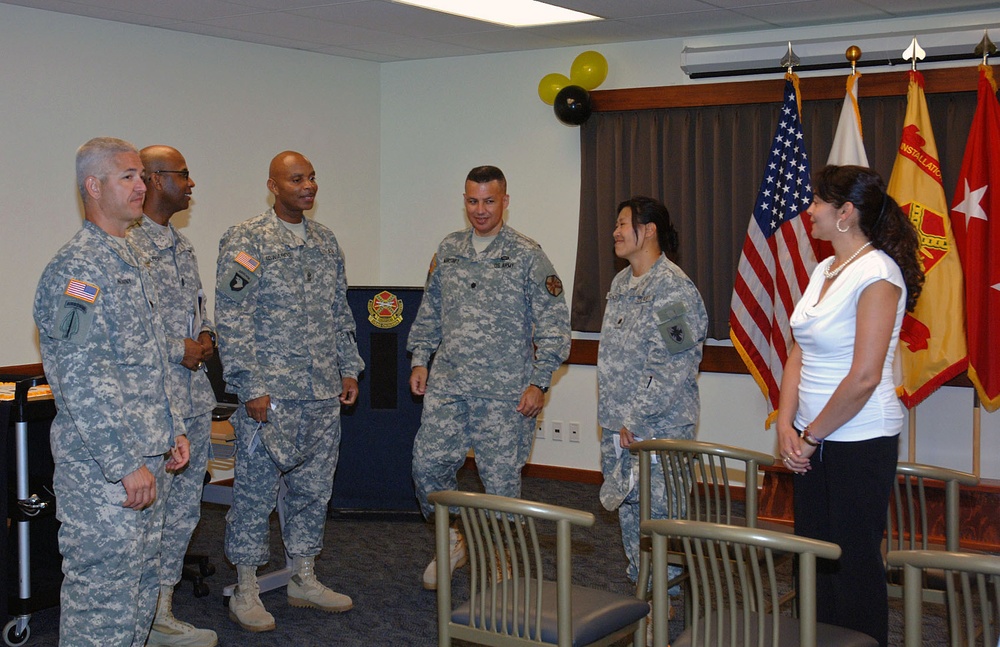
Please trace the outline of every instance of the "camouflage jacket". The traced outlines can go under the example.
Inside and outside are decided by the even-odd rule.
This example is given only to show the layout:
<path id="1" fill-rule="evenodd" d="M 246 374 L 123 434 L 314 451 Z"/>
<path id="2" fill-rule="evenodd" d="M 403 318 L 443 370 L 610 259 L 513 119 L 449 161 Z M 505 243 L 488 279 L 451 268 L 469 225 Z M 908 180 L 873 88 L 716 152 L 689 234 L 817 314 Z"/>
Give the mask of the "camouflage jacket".
<path id="1" fill-rule="evenodd" d="M 207 314 L 205 300 L 193 247 L 189 240 L 171 225 L 165 230 L 145 216 L 128 230 L 127 238 L 137 258 L 151 274 L 159 297 L 160 315 L 166 330 L 168 368 L 167 381 L 168 395 L 186 419 L 212 411 L 217 402 L 206 373 L 201 370 L 192 371 L 180 364 L 184 356 L 186 338 L 197 339 L 202 331 L 215 332 Z"/>
<path id="2" fill-rule="evenodd" d="M 54 395 L 57 415 L 51 426 L 50 441 L 55 462 L 96 460 L 108 482 L 117 482 L 146 463 L 143 458 L 168 452 L 174 436 L 184 433 L 182 415 L 171 410 L 165 389 L 166 341 L 151 277 L 137 262 L 124 240 L 111 236 L 86 220 L 81 230 L 61 248 L 43 271 L 34 299 L 34 317 L 38 329 L 44 369 Z"/>
<path id="3" fill-rule="evenodd" d="M 428 388 L 443 392 L 518 400 L 529 383 L 548 388 L 553 373 L 568 356 L 570 347 L 570 324 L 561 281 L 539 245 L 505 224 L 492 243 L 480 254 L 473 249 L 471 228 L 450 234 L 440 244 L 431 264 L 422 301 L 408 338 L 407 348 L 412 354 L 412 366 L 426 366 L 433 353 L 434 357 Z"/>
<path id="4" fill-rule="evenodd" d="M 354 320 L 346 299 L 347 285 L 343 255 L 332 230 L 307 218 L 305 243 L 281 224 L 273 209 L 229 229 L 221 240 L 217 268 L 216 303 L 215 313 L 226 386 L 243 402 L 266 395 L 282 399 L 321 400 L 340 396 L 343 377 L 357 378 L 364 366 L 356 345 Z"/>
<path id="5" fill-rule="evenodd" d="M 624 427 L 640 438 L 659 436 L 668 430 L 697 423 L 700 405 L 697 377 L 707 330 L 707 315 L 702 298 L 694 284 L 677 265 L 662 255 L 634 288 L 630 286 L 631 268 L 627 267 L 614 278 L 607 297 L 598 356 L 598 420 L 602 427 L 616 431 Z"/>

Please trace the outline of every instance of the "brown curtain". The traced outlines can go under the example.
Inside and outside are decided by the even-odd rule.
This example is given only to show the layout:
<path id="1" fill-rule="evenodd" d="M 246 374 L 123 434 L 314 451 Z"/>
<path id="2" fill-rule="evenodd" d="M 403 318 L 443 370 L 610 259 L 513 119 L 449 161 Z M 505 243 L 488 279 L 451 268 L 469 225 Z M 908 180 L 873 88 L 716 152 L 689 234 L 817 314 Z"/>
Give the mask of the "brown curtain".
<path id="1" fill-rule="evenodd" d="M 595 112 L 581 128 L 581 182 L 579 238 L 572 304 L 572 329 L 591 332 L 600 331 L 606 295 L 614 274 L 624 266 L 613 254 L 612 236 L 617 204 L 636 193 L 662 199 L 680 236 L 677 262 L 693 280 L 703 295 L 709 317 L 709 337 L 728 340 L 731 293 L 740 254 L 779 115 L 780 103 Z M 976 92 L 926 95 L 943 171 L 944 187 L 950 203 L 976 104 Z M 906 96 L 863 97 L 860 102 L 865 144 L 870 164 L 888 181 L 896 155 L 906 107 Z M 837 100 L 805 101 L 802 106 L 804 133 L 812 172 L 826 164 L 843 101 Z"/>

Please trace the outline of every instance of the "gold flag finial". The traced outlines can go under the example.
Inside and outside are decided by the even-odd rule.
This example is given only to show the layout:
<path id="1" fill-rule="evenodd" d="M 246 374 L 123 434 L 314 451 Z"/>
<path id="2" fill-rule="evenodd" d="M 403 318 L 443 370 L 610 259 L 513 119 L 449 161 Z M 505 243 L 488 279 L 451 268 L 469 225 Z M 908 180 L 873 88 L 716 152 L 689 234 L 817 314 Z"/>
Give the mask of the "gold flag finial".
<path id="1" fill-rule="evenodd" d="M 853 76 L 856 72 L 856 62 L 862 58 L 862 51 L 857 45 L 852 45 L 846 50 L 845 55 L 846 59 L 850 62 Z"/>

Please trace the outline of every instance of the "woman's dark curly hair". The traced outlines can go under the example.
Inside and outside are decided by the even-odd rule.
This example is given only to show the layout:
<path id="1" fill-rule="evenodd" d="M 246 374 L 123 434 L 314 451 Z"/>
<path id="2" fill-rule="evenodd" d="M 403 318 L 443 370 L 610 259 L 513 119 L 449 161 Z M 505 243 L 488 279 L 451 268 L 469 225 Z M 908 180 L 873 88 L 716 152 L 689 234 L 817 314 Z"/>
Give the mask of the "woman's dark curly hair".
<path id="1" fill-rule="evenodd" d="M 897 203 L 886 191 L 886 186 L 881 176 L 873 169 L 859 166 L 839 166 L 829 165 L 818 172 L 814 181 L 814 191 L 821 199 L 837 208 L 850 201 L 859 212 L 859 227 L 875 248 L 881 250 L 893 259 L 901 270 L 906 288 L 906 310 L 912 312 L 922 290 L 924 275 L 918 255 L 919 241 L 916 229 Z"/>
<path id="2" fill-rule="evenodd" d="M 652 223 L 656 225 L 657 241 L 662 252 L 672 259 L 676 257 L 679 242 L 677 232 L 671 222 L 669 212 L 663 203 L 653 198 L 638 195 L 619 203 L 616 214 L 620 213 L 625 207 L 629 207 L 632 214 L 632 227 L 638 236 L 638 225 Z"/>

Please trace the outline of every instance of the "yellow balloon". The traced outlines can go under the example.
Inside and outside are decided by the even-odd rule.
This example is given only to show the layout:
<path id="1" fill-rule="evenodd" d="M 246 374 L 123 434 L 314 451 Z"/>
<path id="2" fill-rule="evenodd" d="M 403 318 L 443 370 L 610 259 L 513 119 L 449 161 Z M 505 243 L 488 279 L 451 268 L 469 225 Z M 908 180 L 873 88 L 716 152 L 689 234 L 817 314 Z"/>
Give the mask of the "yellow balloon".
<path id="1" fill-rule="evenodd" d="M 598 52 L 590 50 L 582 53 L 575 58 L 572 64 L 570 79 L 572 84 L 580 86 L 589 91 L 595 89 L 607 78 L 608 66 L 606 58 Z"/>
<path id="2" fill-rule="evenodd" d="M 548 105 L 553 105 L 557 94 L 563 88 L 570 84 L 570 80 L 565 75 L 557 73 L 551 73 L 544 76 L 540 81 L 538 87 L 538 93 L 541 100 Z"/>

